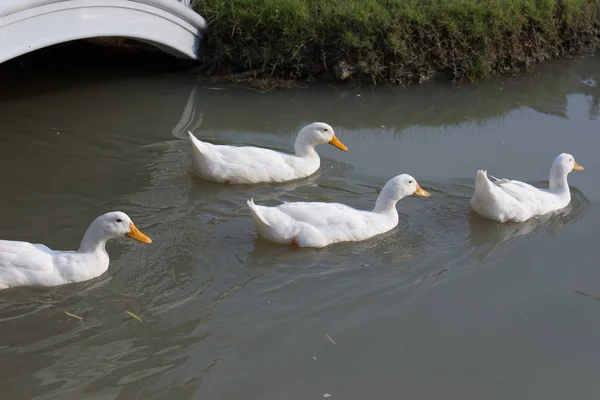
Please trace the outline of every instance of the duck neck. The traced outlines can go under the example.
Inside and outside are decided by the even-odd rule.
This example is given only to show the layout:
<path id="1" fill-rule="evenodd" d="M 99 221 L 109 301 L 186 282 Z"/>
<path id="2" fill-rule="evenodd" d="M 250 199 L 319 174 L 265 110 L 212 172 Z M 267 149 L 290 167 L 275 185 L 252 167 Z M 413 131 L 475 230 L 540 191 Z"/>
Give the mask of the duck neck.
<path id="1" fill-rule="evenodd" d="M 387 213 L 397 213 L 396 206 L 397 203 L 400 199 L 396 197 L 391 194 L 387 187 L 384 187 L 377 199 L 373 212 L 382 214 Z"/>
<path id="2" fill-rule="evenodd" d="M 90 226 L 86 231 L 83 237 L 79 247 L 78 252 L 91 253 L 99 252 L 105 251 L 105 246 L 108 239 L 103 233 L 94 226 Z"/>
<path id="3" fill-rule="evenodd" d="M 568 194 L 569 190 L 567 179 L 567 174 L 564 170 L 554 166 L 551 169 L 549 180 L 549 191 L 559 194 L 567 192 Z"/>
<path id="4" fill-rule="evenodd" d="M 294 145 L 295 151 L 295 155 L 298 157 L 319 157 L 314 148 L 316 146 L 308 140 L 305 136 L 299 135 L 296 140 Z"/>

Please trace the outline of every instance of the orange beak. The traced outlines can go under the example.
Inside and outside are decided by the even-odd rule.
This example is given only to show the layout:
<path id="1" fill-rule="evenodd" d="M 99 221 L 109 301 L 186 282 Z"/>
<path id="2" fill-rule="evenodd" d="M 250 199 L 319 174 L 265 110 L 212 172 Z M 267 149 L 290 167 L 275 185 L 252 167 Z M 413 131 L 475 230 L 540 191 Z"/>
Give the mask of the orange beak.
<path id="1" fill-rule="evenodd" d="M 431 195 L 430 193 L 421 188 L 419 184 L 417 182 L 417 188 L 415 192 L 414 193 L 415 195 L 425 197 L 430 197 Z"/>
<path id="2" fill-rule="evenodd" d="M 584 170 L 584 167 L 580 165 L 576 162 L 574 164 L 573 170 L 582 171 Z"/>
<path id="3" fill-rule="evenodd" d="M 348 149 L 335 135 L 333 137 L 328 143 L 344 151 L 347 151 Z"/>
<path id="4" fill-rule="evenodd" d="M 125 236 L 132 238 L 140 242 L 148 244 L 152 243 L 152 240 L 144 234 L 131 222 L 130 225 L 130 232 L 128 232 Z"/>

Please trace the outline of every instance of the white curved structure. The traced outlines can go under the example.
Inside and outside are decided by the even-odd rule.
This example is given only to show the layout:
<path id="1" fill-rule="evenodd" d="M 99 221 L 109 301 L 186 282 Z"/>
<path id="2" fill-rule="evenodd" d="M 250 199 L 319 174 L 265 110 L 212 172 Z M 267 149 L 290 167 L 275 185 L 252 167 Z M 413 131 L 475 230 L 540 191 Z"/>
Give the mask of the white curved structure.
<path id="1" fill-rule="evenodd" d="M 0 63 L 32 51 L 56 44 L 74 40 L 101 37 L 122 37 L 134 39 L 148 43 L 180 58 L 197 59 L 202 30 L 206 24 L 204 18 L 188 8 L 189 0 L 6 0 L 0 0 Z"/>

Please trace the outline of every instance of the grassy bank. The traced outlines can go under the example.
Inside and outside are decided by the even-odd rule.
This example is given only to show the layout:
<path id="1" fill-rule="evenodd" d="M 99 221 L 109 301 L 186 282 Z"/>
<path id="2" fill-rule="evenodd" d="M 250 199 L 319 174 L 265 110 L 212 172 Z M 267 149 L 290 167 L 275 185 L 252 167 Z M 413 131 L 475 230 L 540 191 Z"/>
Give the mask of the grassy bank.
<path id="1" fill-rule="evenodd" d="M 597 0 L 196 0 L 196 9 L 209 23 L 204 41 L 202 74 L 238 74 L 242 76 L 302 79 L 307 78 L 366 78 L 373 81 L 387 82 L 424 81 L 441 75 L 453 79 L 478 79 L 494 74 L 518 71 L 544 59 L 561 56 L 596 44 L 600 30 L 600 7 Z"/>

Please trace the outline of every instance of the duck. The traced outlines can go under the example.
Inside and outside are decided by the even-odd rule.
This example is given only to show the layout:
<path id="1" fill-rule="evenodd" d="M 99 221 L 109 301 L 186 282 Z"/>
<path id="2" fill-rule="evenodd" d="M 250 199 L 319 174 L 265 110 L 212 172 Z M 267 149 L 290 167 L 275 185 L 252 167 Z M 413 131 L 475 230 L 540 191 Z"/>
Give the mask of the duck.
<path id="1" fill-rule="evenodd" d="M 583 171 L 584 167 L 578 164 L 572 155 L 567 153 L 561 153 L 555 159 L 550 167 L 549 185 L 548 189 L 538 188 L 526 183 L 517 180 L 499 179 L 487 174 L 487 170 L 478 170 L 475 179 L 475 185 L 474 194 L 471 200 L 471 207 L 478 214 L 489 219 L 501 222 L 522 222 L 534 217 L 538 217 L 564 208 L 570 203 L 571 195 L 567 180 L 568 174 L 572 171 Z"/>
<path id="2" fill-rule="evenodd" d="M 114 238 L 125 236 L 147 244 L 153 241 L 136 227 L 127 214 L 119 211 L 106 213 L 96 218 L 89 226 L 85 232 L 77 251 L 67 251 L 53 250 L 42 244 L 20 241 L 0 240 L 0 289 L 4 289 L 27 286 L 50 287 L 93 279 L 101 275 L 109 268 L 109 256 L 105 248 L 107 241 Z"/>
<path id="3" fill-rule="evenodd" d="M 406 173 L 390 179 L 379 193 L 375 206 L 371 211 L 359 210 L 340 203 L 310 202 L 295 202 L 285 203 L 274 207 L 255 205 L 253 198 L 247 201 L 251 214 L 259 236 L 268 241 L 280 244 L 290 244 L 294 246 L 320 248 L 335 243 L 351 241 L 362 241 L 386 232 L 397 226 L 399 219 L 396 204 L 400 199 L 414 194 L 418 196 L 429 197 L 430 193 L 421 188 L 416 179 Z"/>
<path id="4" fill-rule="evenodd" d="M 192 160 L 192 167 L 195 174 L 201 178 L 210 181 L 229 184 L 247 184 L 284 182 L 306 177 L 316 172 L 320 166 L 320 159 L 314 147 L 321 144 L 330 144 L 344 151 L 349 150 L 336 136 L 332 127 L 326 123 L 314 122 L 302 128 L 297 135 L 294 146 L 295 154 L 289 154 L 263 148 L 247 146 L 215 145 L 199 140 L 188 130 L 188 135 L 191 140 L 193 149 Z"/>

